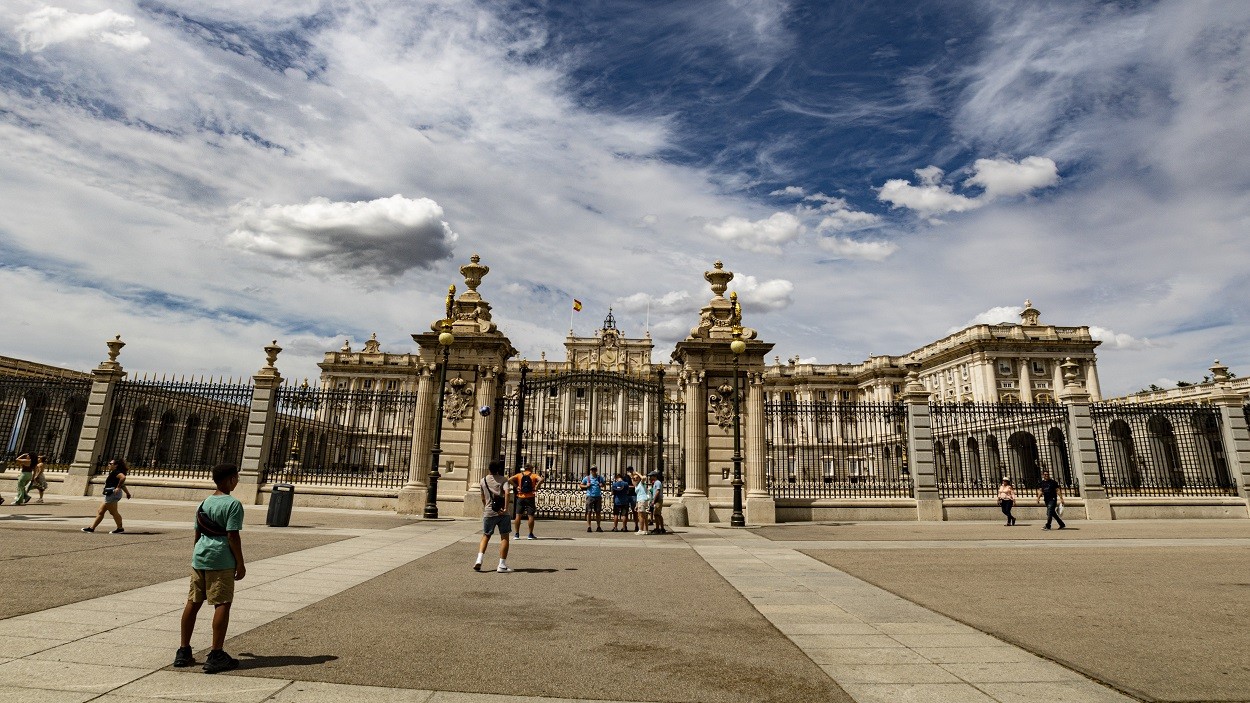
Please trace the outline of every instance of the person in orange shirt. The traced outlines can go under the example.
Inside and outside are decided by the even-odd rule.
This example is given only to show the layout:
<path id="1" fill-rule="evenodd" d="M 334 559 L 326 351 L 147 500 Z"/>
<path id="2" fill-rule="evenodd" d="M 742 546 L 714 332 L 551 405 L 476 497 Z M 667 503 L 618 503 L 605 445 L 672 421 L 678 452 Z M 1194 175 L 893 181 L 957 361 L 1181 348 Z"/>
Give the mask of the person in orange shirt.
<path id="1" fill-rule="evenodd" d="M 535 472 L 532 463 L 527 463 L 521 473 L 514 474 L 508 479 L 516 496 L 516 512 L 514 522 L 514 538 L 519 539 L 520 534 L 519 530 L 522 518 L 528 516 L 528 539 L 532 540 L 537 539 L 534 534 L 534 528 L 536 517 L 536 491 L 543 481 L 543 477 Z"/>

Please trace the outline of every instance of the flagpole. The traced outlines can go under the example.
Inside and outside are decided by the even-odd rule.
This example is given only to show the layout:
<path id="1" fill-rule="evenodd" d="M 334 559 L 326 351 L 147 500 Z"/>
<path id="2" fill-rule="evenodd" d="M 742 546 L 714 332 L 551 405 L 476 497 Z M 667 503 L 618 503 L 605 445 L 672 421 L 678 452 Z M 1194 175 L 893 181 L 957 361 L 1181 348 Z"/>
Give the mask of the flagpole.
<path id="1" fill-rule="evenodd" d="M 573 317 L 575 309 L 571 304 L 570 307 L 569 330 L 569 337 L 573 337 Z"/>

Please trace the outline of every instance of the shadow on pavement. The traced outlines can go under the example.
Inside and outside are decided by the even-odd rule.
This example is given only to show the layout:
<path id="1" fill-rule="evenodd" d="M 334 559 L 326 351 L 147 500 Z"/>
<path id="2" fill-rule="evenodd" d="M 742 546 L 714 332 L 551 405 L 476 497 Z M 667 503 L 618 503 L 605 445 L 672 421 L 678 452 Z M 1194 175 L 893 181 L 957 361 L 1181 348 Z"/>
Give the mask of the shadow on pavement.
<path id="1" fill-rule="evenodd" d="M 248 652 L 243 652 L 238 655 L 239 659 L 239 670 L 244 670 L 270 668 L 290 666 L 304 666 L 324 664 L 328 662 L 337 660 L 339 657 L 335 655 L 322 655 L 308 656 L 286 655 L 271 656 L 259 655 Z"/>

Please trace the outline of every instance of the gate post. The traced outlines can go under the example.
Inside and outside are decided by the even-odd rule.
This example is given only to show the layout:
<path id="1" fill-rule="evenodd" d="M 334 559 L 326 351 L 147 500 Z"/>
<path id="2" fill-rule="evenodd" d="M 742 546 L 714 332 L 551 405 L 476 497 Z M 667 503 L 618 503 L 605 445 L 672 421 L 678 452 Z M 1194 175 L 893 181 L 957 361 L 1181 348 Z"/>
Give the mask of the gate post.
<path id="1" fill-rule="evenodd" d="M 243 454 L 240 470 L 240 483 L 236 497 L 247 497 L 247 504 L 259 504 L 261 500 L 260 486 L 266 479 L 264 469 L 270 453 L 276 419 L 277 395 L 283 379 L 275 366 L 276 359 L 282 348 L 277 345 L 277 339 L 270 344 L 264 347 L 267 364 L 253 376 L 253 393 L 249 414 Z"/>
<path id="2" fill-rule="evenodd" d="M 408 479 L 398 494 L 396 513 L 418 515 L 423 511 L 427 487 L 425 478 L 428 467 L 434 413 L 433 367 L 423 361 L 418 361 L 416 370 L 417 376 L 417 394 L 413 420 L 414 424 L 411 447 Z"/>
<path id="3" fill-rule="evenodd" d="M 1224 446 L 1226 465 L 1237 487 L 1238 495 L 1250 502 L 1250 431 L 1243 407 L 1244 399 L 1229 387 L 1230 378 L 1227 367 L 1216 360 L 1211 369 L 1218 393 L 1210 399 L 1219 411 L 1222 431 L 1221 439 Z"/>
<path id="4" fill-rule="evenodd" d="M 480 482 L 486 475 L 489 463 L 497 454 L 495 444 L 496 436 L 494 432 L 495 423 L 487 420 L 485 416 L 475 416 L 470 442 L 468 484 L 464 500 L 464 516 L 469 517 L 477 516 L 482 510 Z M 479 368 L 479 379 L 475 400 L 478 408 L 489 408 L 493 411 L 497 393 L 497 384 L 500 373 L 499 367 Z"/>
<path id="5" fill-rule="evenodd" d="M 746 473 L 747 483 L 746 512 L 748 520 L 751 524 L 776 524 L 776 502 L 769 492 L 766 483 L 765 407 L 764 392 L 764 373 L 752 370 L 748 375 L 746 431 Z"/>
<path id="6" fill-rule="evenodd" d="M 902 397 L 907 409 L 908 446 L 909 466 L 914 484 L 913 489 L 917 505 L 917 519 L 924 521 L 940 521 L 944 519 L 944 508 L 936 483 L 936 470 L 933 452 L 932 423 L 930 408 L 930 394 L 919 381 L 919 363 L 914 361 L 906 364 L 908 371 L 907 381 Z"/>
<path id="7" fill-rule="evenodd" d="M 111 422 L 115 385 L 127 375 L 116 359 L 125 345 L 119 334 L 106 343 L 109 349 L 107 361 L 102 362 L 92 372 L 92 385 L 73 462 L 60 490 L 67 495 L 88 496 L 90 480 L 100 462 L 106 444 Z"/>
<path id="8" fill-rule="evenodd" d="M 1077 364 L 1069 358 L 1061 365 L 1065 385 L 1059 395 L 1060 401 L 1067 407 L 1069 429 L 1071 462 L 1078 481 L 1089 520 L 1112 520 L 1113 516 L 1107 494 L 1101 478 L 1100 467 L 1090 407 L 1091 395 L 1077 381 Z"/>
<path id="9" fill-rule="evenodd" d="M 684 417 L 684 428 L 686 453 L 684 470 L 685 474 L 685 489 L 679 501 L 686 507 L 688 522 L 694 524 L 711 522 L 710 506 L 707 490 L 708 481 L 707 432 L 705 381 L 705 372 L 685 367 L 680 374 L 680 381 L 683 389 L 686 409 Z"/>

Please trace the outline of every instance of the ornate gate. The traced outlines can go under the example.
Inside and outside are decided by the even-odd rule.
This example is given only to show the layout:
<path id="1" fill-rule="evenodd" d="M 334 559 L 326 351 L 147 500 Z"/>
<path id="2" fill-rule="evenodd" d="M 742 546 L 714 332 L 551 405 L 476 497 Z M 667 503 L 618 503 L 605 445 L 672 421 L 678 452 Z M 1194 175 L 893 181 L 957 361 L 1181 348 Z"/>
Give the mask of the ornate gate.
<path id="1" fill-rule="evenodd" d="M 610 484 L 617 473 L 631 467 L 643 474 L 659 469 L 672 497 L 681 494 L 684 462 L 682 442 L 683 403 L 666 398 L 663 369 L 659 369 L 655 380 L 604 371 L 578 371 L 532 378 L 524 367 L 517 392 L 503 401 L 505 459 L 510 471 L 517 471 L 528 462 L 544 477 L 536 501 L 541 517 L 578 518 L 584 514 L 584 496 L 580 481 L 594 465 Z M 611 498 L 605 495 L 605 511 L 610 514 Z"/>

